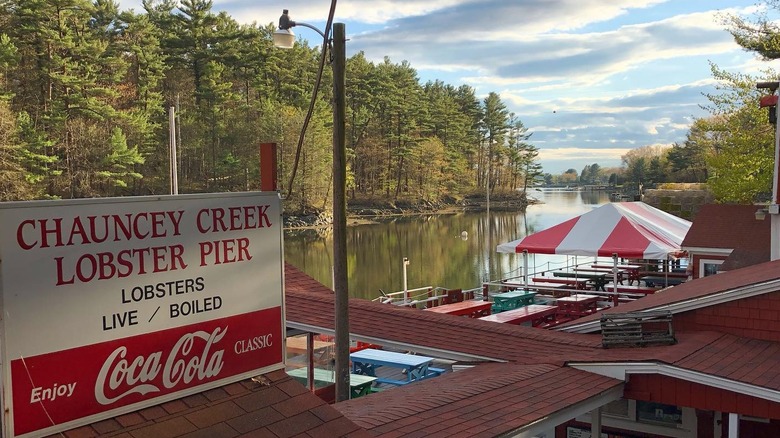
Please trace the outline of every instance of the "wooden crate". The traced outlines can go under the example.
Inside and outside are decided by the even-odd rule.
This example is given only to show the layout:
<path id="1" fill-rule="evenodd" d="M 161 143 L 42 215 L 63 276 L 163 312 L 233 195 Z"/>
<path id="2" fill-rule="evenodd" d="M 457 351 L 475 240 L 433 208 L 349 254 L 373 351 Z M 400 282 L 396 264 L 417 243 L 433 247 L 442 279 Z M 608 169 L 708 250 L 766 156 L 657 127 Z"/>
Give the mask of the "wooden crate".
<path id="1" fill-rule="evenodd" d="M 676 344 L 672 323 L 672 315 L 670 311 L 652 311 L 650 312 L 615 313 L 601 315 L 600 321 L 602 334 L 602 347 L 607 348 L 617 346 L 625 346 L 629 347 L 656 344 Z"/>

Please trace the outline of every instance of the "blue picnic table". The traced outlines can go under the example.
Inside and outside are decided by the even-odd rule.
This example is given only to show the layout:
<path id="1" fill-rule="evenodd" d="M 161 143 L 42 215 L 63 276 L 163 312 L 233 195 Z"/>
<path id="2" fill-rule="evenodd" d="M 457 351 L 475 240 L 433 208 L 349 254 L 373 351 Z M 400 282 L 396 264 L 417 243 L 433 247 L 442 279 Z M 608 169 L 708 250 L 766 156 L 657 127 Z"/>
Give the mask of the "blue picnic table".
<path id="1" fill-rule="evenodd" d="M 372 349 L 364 349 L 349 355 L 353 365 L 353 373 L 377 377 L 376 369 L 383 366 L 398 368 L 405 370 L 405 380 L 399 380 L 386 377 L 378 377 L 376 381 L 379 383 L 384 383 L 396 385 L 403 385 L 428 378 L 440 375 L 444 370 L 434 368 L 429 366 L 434 359 L 430 357 L 393 352 L 384 350 Z"/>

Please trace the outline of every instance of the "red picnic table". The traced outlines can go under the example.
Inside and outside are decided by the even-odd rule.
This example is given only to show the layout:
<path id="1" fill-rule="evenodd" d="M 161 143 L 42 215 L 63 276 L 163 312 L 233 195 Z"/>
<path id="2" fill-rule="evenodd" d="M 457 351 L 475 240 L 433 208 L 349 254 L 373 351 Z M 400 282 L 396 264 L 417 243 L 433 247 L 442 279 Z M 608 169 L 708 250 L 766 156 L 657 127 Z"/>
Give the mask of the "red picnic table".
<path id="1" fill-rule="evenodd" d="M 614 284 L 609 284 L 605 287 L 608 292 L 611 292 L 615 290 L 619 293 L 638 294 L 647 295 L 652 294 L 661 289 L 660 287 L 645 287 L 638 285 L 622 285 L 618 284 L 616 288 Z"/>
<path id="2" fill-rule="evenodd" d="M 566 297 L 562 297 L 557 300 L 558 312 L 559 313 L 566 317 L 583 317 L 597 312 L 599 296 L 586 294 L 579 294 Z"/>
<path id="3" fill-rule="evenodd" d="M 554 322 L 558 306 L 542 305 L 533 304 L 515 309 L 485 316 L 479 318 L 480 320 L 517 325 L 528 323 L 533 327 L 537 327 L 545 324 Z"/>
<path id="4" fill-rule="evenodd" d="M 533 283 L 529 283 L 529 289 L 532 285 L 537 284 L 542 285 L 547 284 L 566 285 L 571 286 L 575 289 L 583 290 L 587 288 L 587 279 L 566 278 L 550 277 L 546 277 L 532 277 Z"/>
<path id="5" fill-rule="evenodd" d="M 689 274 L 685 272 L 676 272 L 654 271 L 639 271 L 640 277 L 651 276 L 657 276 L 673 278 L 677 278 L 688 279 Z"/>
<path id="6" fill-rule="evenodd" d="M 468 300 L 460 302 L 442 305 L 424 309 L 425 311 L 462 316 L 468 316 L 472 318 L 476 318 L 489 315 L 491 314 L 491 307 L 493 303 L 489 301 L 475 300 Z"/>

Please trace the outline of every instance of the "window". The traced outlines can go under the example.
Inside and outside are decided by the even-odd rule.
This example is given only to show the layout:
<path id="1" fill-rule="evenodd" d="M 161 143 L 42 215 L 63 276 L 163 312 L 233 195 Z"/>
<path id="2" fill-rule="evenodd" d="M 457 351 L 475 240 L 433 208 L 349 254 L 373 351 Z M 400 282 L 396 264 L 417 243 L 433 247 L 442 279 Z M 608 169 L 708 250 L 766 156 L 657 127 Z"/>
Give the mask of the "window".
<path id="1" fill-rule="evenodd" d="M 701 259 L 699 265 L 699 277 L 704 277 L 717 274 L 719 267 L 723 262 L 723 260 L 705 259 Z"/>
<path id="2" fill-rule="evenodd" d="M 672 406 L 658 403 L 645 402 L 631 399 L 620 399 L 601 406 L 602 422 L 603 426 L 624 430 L 628 432 L 636 432 L 658 436 L 681 438 L 696 438 L 697 420 L 696 413 L 694 408 Z M 587 423 L 591 422 L 590 412 L 576 417 L 576 421 Z"/>
<path id="3" fill-rule="evenodd" d="M 602 407 L 602 414 L 604 415 L 622 418 L 631 419 L 630 413 L 631 411 L 628 399 L 624 399 L 620 398 L 622 399 L 615 400 Z"/>
<path id="4" fill-rule="evenodd" d="M 682 411 L 680 407 L 658 403 L 640 401 L 636 401 L 637 422 L 656 424 L 668 426 L 678 427 L 683 424 L 682 417 Z"/>

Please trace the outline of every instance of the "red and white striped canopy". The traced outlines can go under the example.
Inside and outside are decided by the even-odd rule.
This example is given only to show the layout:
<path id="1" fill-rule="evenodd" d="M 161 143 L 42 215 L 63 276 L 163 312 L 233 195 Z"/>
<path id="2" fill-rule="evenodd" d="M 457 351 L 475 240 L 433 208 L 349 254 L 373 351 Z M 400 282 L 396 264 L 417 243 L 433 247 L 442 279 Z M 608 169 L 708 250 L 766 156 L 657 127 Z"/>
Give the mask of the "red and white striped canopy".
<path id="1" fill-rule="evenodd" d="M 530 253 L 593 256 L 611 256 L 615 254 L 623 258 L 663 259 L 681 252 L 681 244 L 692 223 L 641 202 L 621 202 L 606 204 L 589 212 L 542 231 L 532 234 L 521 239 L 498 245 L 497 251 L 503 253 L 520 253 L 526 250 Z"/>

